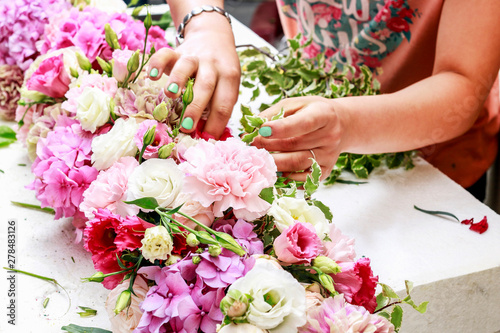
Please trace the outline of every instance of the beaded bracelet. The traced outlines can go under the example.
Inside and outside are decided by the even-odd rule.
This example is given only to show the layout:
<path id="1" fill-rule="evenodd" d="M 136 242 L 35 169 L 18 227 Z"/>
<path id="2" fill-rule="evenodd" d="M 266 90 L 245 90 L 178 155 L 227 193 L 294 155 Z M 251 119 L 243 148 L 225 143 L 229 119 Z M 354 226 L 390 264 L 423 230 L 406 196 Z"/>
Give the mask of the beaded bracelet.
<path id="1" fill-rule="evenodd" d="M 188 23 L 193 17 L 201 14 L 204 12 L 216 12 L 226 17 L 231 25 L 231 20 L 229 14 L 221 8 L 216 6 L 206 5 L 202 6 L 193 8 L 192 11 L 185 16 L 182 22 L 179 26 L 177 30 L 177 34 L 176 39 L 178 45 L 182 43 L 184 39 L 184 33 L 185 27 Z"/>

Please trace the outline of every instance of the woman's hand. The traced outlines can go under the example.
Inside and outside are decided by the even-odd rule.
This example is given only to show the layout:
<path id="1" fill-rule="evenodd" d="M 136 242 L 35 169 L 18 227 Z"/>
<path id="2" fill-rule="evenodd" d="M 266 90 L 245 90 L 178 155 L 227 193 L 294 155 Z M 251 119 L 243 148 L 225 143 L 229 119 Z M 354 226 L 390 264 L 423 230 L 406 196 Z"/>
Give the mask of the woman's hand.
<path id="1" fill-rule="evenodd" d="M 238 97 L 240 78 L 240 68 L 239 59 L 236 52 L 234 38 L 229 22 L 224 16 L 214 12 L 200 14 L 192 19 L 186 26 L 184 42 L 174 50 L 165 48 L 159 50 L 151 57 L 149 67 L 149 75 L 152 80 L 159 79 L 163 73 L 170 76 L 164 89 L 167 96 L 173 98 L 180 97 L 183 88 L 190 77 L 195 78 L 193 102 L 188 106 L 181 124 L 181 130 L 188 133 L 194 131 L 204 111 L 208 109 L 209 115 L 203 131 L 218 139 L 223 132 L 231 114 Z"/>
<path id="2" fill-rule="evenodd" d="M 271 152 L 279 171 L 283 172 L 290 178 L 300 181 L 305 181 L 312 163 L 313 156 L 322 169 L 322 179 L 326 178 L 332 170 L 341 151 L 341 143 L 343 127 L 341 120 L 334 107 L 333 101 L 320 97 L 298 97 L 283 100 L 261 113 L 260 116 L 269 119 L 283 108 L 285 112 L 285 117 L 281 119 L 267 122 L 260 128 L 259 135 L 251 144 L 259 148 L 264 148 Z"/>

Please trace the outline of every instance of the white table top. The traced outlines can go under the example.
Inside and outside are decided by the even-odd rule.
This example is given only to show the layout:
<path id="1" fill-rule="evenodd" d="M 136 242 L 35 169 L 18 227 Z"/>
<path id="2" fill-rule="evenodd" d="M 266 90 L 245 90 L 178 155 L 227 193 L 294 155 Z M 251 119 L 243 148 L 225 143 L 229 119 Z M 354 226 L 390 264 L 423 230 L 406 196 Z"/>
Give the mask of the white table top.
<path id="1" fill-rule="evenodd" d="M 500 216 L 474 198 L 466 191 L 423 160 L 417 160 L 413 170 L 376 170 L 368 180 L 368 184 L 358 185 L 337 184 L 329 188 L 321 188 L 315 196 L 332 207 L 334 221 L 344 234 L 356 239 L 356 251 L 359 256 L 370 257 L 375 274 L 380 276 L 380 281 L 398 290 L 404 290 L 404 280 L 412 280 L 415 286 L 414 298 L 416 302 L 429 301 L 428 314 L 421 315 L 406 307 L 402 332 L 495 332 L 500 330 Z M 74 233 L 70 221 L 66 219 L 54 221 L 52 215 L 16 207 L 10 204 L 11 200 L 37 204 L 34 193 L 24 188 L 33 179 L 28 158 L 20 143 L 16 143 L 0 150 L 0 205 L 2 220 L 0 228 L 0 255 L 3 267 L 7 265 L 7 221 L 16 219 L 16 268 L 56 279 L 69 293 L 71 304 L 62 290 L 47 282 L 20 274 L 16 275 L 16 327 L 8 325 L 6 296 L 10 287 L 7 270 L 0 274 L 0 301 L 3 312 L 0 321 L 0 332 L 60 332 L 60 327 L 71 323 L 110 329 L 110 325 L 103 305 L 108 291 L 98 284 L 80 283 L 80 278 L 94 274 L 90 256 L 81 245 L 73 243 Z M 480 235 L 450 219 L 432 216 L 416 211 L 413 204 L 426 209 L 449 211 L 461 219 L 474 218 L 477 222 L 486 215 L 490 226 L 488 231 Z M 267 44 L 234 19 L 233 28 L 237 37 L 237 44 L 253 43 L 259 46 Z M 77 314 L 79 305 L 99 310 L 96 317 L 80 318 Z M 47 296 L 50 300 L 46 308 L 42 306 Z"/>

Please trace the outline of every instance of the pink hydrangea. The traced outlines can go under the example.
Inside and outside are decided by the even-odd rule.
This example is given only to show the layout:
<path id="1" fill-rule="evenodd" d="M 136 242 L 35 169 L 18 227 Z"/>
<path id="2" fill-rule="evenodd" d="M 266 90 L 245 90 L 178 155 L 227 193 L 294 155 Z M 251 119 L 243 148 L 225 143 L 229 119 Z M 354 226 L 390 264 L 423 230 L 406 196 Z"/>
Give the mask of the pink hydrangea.
<path id="1" fill-rule="evenodd" d="M 110 14 L 93 7 L 85 7 L 82 11 L 74 8 L 66 15 L 58 17 L 53 24 L 48 27 L 44 40 L 40 47 L 41 53 L 46 53 L 52 50 L 72 46 L 77 46 L 86 56 L 93 63 L 98 56 L 106 60 L 111 60 L 113 51 L 107 43 L 105 39 L 105 31 L 104 27 L 107 22 L 117 35 L 119 44 L 123 50 L 143 50 L 145 35 L 145 28 L 142 22 L 133 19 L 130 15 L 123 13 L 116 13 Z M 149 53 L 151 47 L 154 43 L 156 49 L 164 47 L 168 47 L 168 42 L 166 41 L 164 31 L 157 27 L 151 27 L 148 37 L 146 52 Z"/>
<path id="2" fill-rule="evenodd" d="M 188 149 L 184 155 L 186 161 L 179 166 L 186 173 L 183 190 L 191 195 L 194 200 L 198 200 L 203 206 L 207 207 L 213 204 L 215 216 L 221 217 L 227 209 L 232 208 L 236 217 L 251 221 L 264 215 L 271 205 L 259 197 L 260 192 L 265 188 L 273 186 L 276 180 L 276 173 L 277 169 L 273 159 L 267 151 L 250 146 L 246 146 L 243 142 L 235 138 L 230 138 L 225 141 L 207 142 L 202 140 L 196 145 Z"/>
<path id="3" fill-rule="evenodd" d="M 289 264 L 307 264 L 317 257 L 320 251 L 322 245 L 321 240 L 318 236 L 313 225 L 309 223 L 303 223 L 298 221 L 283 231 L 274 241 L 273 245 L 277 258 L 282 261 Z"/>
<path id="4" fill-rule="evenodd" d="M 78 123 L 68 126 L 56 126 L 53 131 L 48 133 L 46 138 L 40 139 L 37 145 L 37 157 L 32 166 L 32 171 L 36 178 L 29 188 L 34 189 L 42 207 L 53 207 L 56 213 L 55 218 L 80 216 L 78 208 L 82 200 L 83 193 L 96 178 L 98 173 L 96 169 L 90 166 L 90 151 L 91 138 L 81 136 L 82 130 Z"/>
<path id="5" fill-rule="evenodd" d="M 394 327 L 386 318 L 372 314 L 362 307 L 353 305 L 347 303 L 343 295 L 341 294 L 334 297 L 325 299 L 321 305 L 311 308 L 307 313 L 307 324 L 298 329 L 300 333 L 344 332 L 357 333 L 369 332 L 378 333 L 394 333 Z"/>
<path id="6" fill-rule="evenodd" d="M 259 254 L 263 254 L 264 246 L 262 241 L 254 231 L 255 226 L 252 222 L 247 222 L 241 219 L 236 220 L 225 220 L 219 219 L 213 224 L 213 229 L 217 231 L 221 231 L 230 235 L 242 246 L 249 255 Z"/>
<path id="7" fill-rule="evenodd" d="M 42 61 L 36 70 L 26 82 L 26 88 L 29 90 L 34 90 L 54 98 L 62 98 L 68 90 L 71 79 L 68 73 L 66 72 L 63 61 L 63 54 L 60 55 L 48 58 Z"/>
<path id="8" fill-rule="evenodd" d="M 16 65 L 0 65 L 0 119 L 10 120 L 14 120 L 17 104 L 20 98 L 20 94 L 19 90 L 23 83 L 23 73 L 21 69 Z"/>
<path id="9" fill-rule="evenodd" d="M 19 66 L 23 71 L 27 70 L 30 65 L 39 54 L 36 47 L 37 42 L 41 40 L 44 33 L 45 26 L 49 23 L 50 18 L 54 16 L 58 13 L 67 11 L 71 6 L 69 2 L 65 0 L 18 0 L 14 1 L 2 1 L 0 4 L 0 34 L 0 65 L 6 64 Z"/>
<path id="10" fill-rule="evenodd" d="M 335 274 L 331 274 L 334 281 L 335 290 L 343 294 L 347 301 L 352 304 L 362 306 L 372 314 L 377 305 L 375 294 L 378 281 L 378 276 L 374 276 L 370 264 L 370 258 L 362 258 L 355 262 L 350 262 L 338 263 L 342 270 L 340 273 Z"/>
<path id="11" fill-rule="evenodd" d="M 155 135 L 154 140 L 152 144 L 147 146 L 144 152 L 143 157 L 145 159 L 158 158 L 158 151 L 162 146 L 173 142 L 172 138 L 169 135 L 170 130 L 168 126 L 164 123 L 159 123 L 155 120 L 144 120 L 139 126 L 137 133 L 134 138 L 134 140 L 140 152 L 143 147 L 143 139 L 145 134 L 148 130 L 154 126 L 156 126 Z"/>
<path id="12" fill-rule="evenodd" d="M 83 194 L 83 200 L 80 205 L 80 209 L 85 215 L 89 219 L 94 217 L 94 212 L 99 208 L 106 208 L 111 212 L 119 215 L 123 217 L 135 215 L 139 212 L 139 208 L 134 205 L 125 204 L 127 191 L 128 179 L 133 171 L 139 164 L 135 158 L 131 157 L 122 157 L 108 169 L 100 172 L 96 179 Z"/>

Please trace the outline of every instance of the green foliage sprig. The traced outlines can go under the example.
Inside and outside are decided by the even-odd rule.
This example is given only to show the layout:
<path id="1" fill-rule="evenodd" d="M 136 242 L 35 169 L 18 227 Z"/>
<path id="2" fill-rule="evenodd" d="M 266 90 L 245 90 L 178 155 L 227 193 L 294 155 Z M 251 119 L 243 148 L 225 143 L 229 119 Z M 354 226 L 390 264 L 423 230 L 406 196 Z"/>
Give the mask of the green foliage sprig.
<path id="1" fill-rule="evenodd" d="M 316 57 L 309 59 L 303 57 L 303 49 L 311 44 L 311 39 L 302 46 L 299 41 L 301 37 L 300 35 L 288 41 L 290 46 L 288 55 L 280 54 L 273 55 L 270 50 L 257 48 L 251 45 L 242 45 L 245 49 L 239 52 L 240 61 L 242 69 L 242 86 L 252 90 L 252 96 L 250 101 L 254 101 L 264 90 L 273 100 L 269 103 L 261 103 L 257 110 L 263 111 L 284 98 L 306 96 L 321 96 L 327 98 L 337 98 L 351 96 L 375 95 L 380 93 L 380 86 L 369 68 L 363 65 L 357 69 L 352 66 L 344 65 L 342 71 L 334 61 L 328 70 L 324 69 L 328 59 L 324 53 L 319 53 Z M 414 166 L 412 161 L 415 151 L 384 154 L 371 154 L 365 155 L 346 153 L 341 154 L 332 172 L 327 178 L 325 184 L 333 184 L 344 170 L 354 173 L 358 178 L 367 178 L 371 171 L 383 163 L 390 168 L 404 167 L 408 170 Z M 250 141 L 257 135 L 256 131 L 248 126 L 252 115 L 250 109 L 242 104 L 242 126 L 247 134 L 244 138 Z"/>

